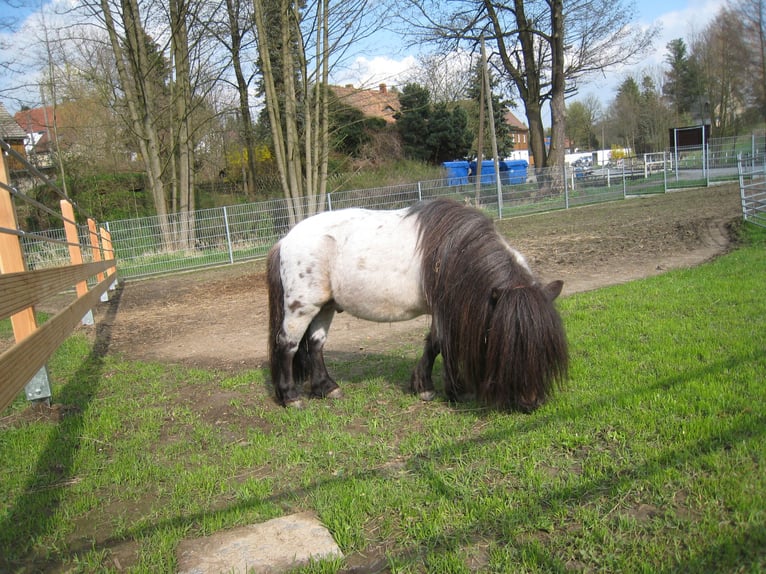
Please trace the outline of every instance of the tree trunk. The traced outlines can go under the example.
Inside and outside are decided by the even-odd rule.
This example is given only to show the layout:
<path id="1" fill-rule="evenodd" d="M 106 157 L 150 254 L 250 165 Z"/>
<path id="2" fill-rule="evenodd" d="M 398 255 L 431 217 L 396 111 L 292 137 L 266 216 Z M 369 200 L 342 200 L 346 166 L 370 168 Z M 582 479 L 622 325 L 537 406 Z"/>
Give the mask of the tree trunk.
<path id="1" fill-rule="evenodd" d="M 255 179 L 257 171 L 255 157 L 255 137 L 253 129 L 253 123 L 249 100 L 249 84 L 243 72 L 241 59 L 242 41 L 242 31 L 240 27 L 239 12 L 239 3 L 232 0 L 226 0 L 227 11 L 231 43 L 232 63 L 236 81 L 239 101 L 239 107 L 241 122 L 241 133 L 246 155 L 245 187 L 254 193 L 255 187 Z"/>
<path id="2" fill-rule="evenodd" d="M 564 45 L 565 39 L 563 5 L 563 0 L 550 0 L 551 18 L 551 51 L 552 77 L 550 109 L 551 113 L 551 141 L 546 164 L 552 166 L 563 166 L 565 154 L 566 109 L 565 100 Z"/>
<path id="3" fill-rule="evenodd" d="M 173 55 L 175 74 L 175 88 L 174 109 L 176 116 L 177 133 L 174 154 L 176 160 L 178 195 L 178 209 L 180 213 L 178 235 L 178 244 L 187 248 L 193 247 L 195 243 L 193 222 L 191 220 L 195 207 L 194 196 L 192 184 L 193 146 L 191 138 L 190 117 L 192 107 L 188 34 L 186 19 L 187 15 L 183 2 L 178 0 L 170 0 L 171 28 L 171 44 Z"/>

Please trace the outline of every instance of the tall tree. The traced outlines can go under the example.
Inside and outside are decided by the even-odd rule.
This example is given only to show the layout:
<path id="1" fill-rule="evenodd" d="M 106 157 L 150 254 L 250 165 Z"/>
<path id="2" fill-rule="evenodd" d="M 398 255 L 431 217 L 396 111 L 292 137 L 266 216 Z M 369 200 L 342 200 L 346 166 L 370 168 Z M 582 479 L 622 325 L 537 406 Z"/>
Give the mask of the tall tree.
<path id="1" fill-rule="evenodd" d="M 600 112 L 600 104 L 597 98 L 590 96 L 581 101 L 575 101 L 567 107 L 567 126 L 566 133 L 571 145 L 583 150 L 587 150 L 595 148 L 598 142 L 595 131 L 595 125 Z"/>
<path id="2" fill-rule="evenodd" d="M 722 9 L 710 23 L 691 43 L 692 58 L 700 72 L 700 84 L 699 97 L 704 104 L 701 108 L 704 123 L 712 125 L 714 135 L 733 135 L 738 123 L 739 113 L 747 107 L 749 86 L 757 85 L 752 80 L 752 57 L 743 32 L 743 26 L 739 15 L 727 9 Z"/>
<path id="3" fill-rule="evenodd" d="M 672 126 L 671 115 L 670 111 L 664 102 L 653 78 L 648 74 L 643 77 L 641 84 L 641 90 L 639 102 L 639 120 L 640 146 L 637 142 L 636 154 L 658 152 L 666 150 L 668 129 Z"/>
<path id="4" fill-rule="evenodd" d="M 224 0 L 224 9 L 220 10 L 216 9 L 218 5 L 213 4 L 207 19 L 209 23 L 208 28 L 226 53 L 234 78 L 230 81 L 224 74 L 223 81 L 232 84 L 236 90 L 238 100 L 237 111 L 238 118 L 237 127 L 243 147 L 242 154 L 244 161 L 244 179 L 246 190 L 252 194 L 255 190 L 255 183 L 257 171 L 256 148 L 258 139 L 255 132 L 251 98 L 250 94 L 257 70 L 256 55 L 250 53 L 255 47 L 255 34 L 252 2 L 241 2 L 237 0 Z"/>
<path id="5" fill-rule="evenodd" d="M 406 157 L 419 161 L 435 163 L 464 158 L 470 149 L 472 135 L 468 128 L 468 115 L 461 106 L 444 102 L 432 104 L 428 89 L 417 84 L 411 83 L 404 86 L 400 97 L 401 111 L 398 116 L 396 125 L 402 141 L 403 151 Z"/>
<path id="6" fill-rule="evenodd" d="M 426 142 L 430 152 L 429 161 L 437 164 L 448 161 L 461 159 L 465 157 L 471 145 L 472 135 L 468 130 L 468 116 L 464 108 L 454 105 L 450 107 L 447 103 L 442 102 L 435 105 L 432 110 Z"/>
<path id="7" fill-rule="evenodd" d="M 372 0 L 320 0 L 307 4 L 286 0 L 254 0 L 254 17 L 266 111 L 271 132 L 274 157 L 278 167 L 284 195 L 287 201 L 290 224 L 325 208 L 330 140 L 329 131 L 329 77 L 331 64 L 342 60 L 352 41 L 365 36 L 382 25 L 381 11 L 383 5 Z"/>
<path id="8" fill-rule="evenodd" d="M 495 135 L 497 143 L 499 159 L 506 157 L 513 151 L 513 140 L 511 132 L 511 127 L 505 120 L 506 113 L 513 101 L 503 96 L 499 88 L 499 82 L 492 70 L 488 69 L 490 80 L 489 84 L 491 89 L 492 108 L 494 117 Z M 486 103 L 482 102 L 482 96 L 486 85 L 481 64 L 477 62 L 470 72 L 470 82 L 467 87 L 467 95 L 471 102 L 471 114 L 469 118 L 469 125 L 476 136 L 482 128 L 485 134 L 489 133 L 489 120 L 485 117 L 483 126 L 480 126 L 480 106 L 484 105 L 485 113 L 487 108 Z M 491 138 L 487 137 L 483 139 L 482 157 L 492 158 L 493 154 L 491 148 Z M 478 156 L 478 141 L 476 137 L 471 147 Z"/>
<path id="9" fill-rule="evenodd" d="M 685 122 L 693 121 L 692 115 L 698 111 L 701 97 L 701 84 L 697 63 L 689 55 L 687 45 L 681 37 L 670 41 L 666 46 L 667 52 L 665 60 L 669 67 L 666 73 L 665 83 L 663 87 L 663 94 L 668 98 L 677 117 L 678 121 Z"/>
<path id="10" fill-rule="evenodd" d="M 748 48 L 749 58 L 745 61 L 749 62 L 750 68 L 752 91 L 752 105 L 757 111 L 761 121 L 766 121 L 766 0 L 734 0 L 732 10 L 744 27 L 742 36 Z"/>
<path id="11" fill-rule="evenodd" d="M 640 139 L 640 114 L 641 104 L 640 91 L 637 82 L 631 77 L 627 77 L 619 87 L 617 95 L 615 100 L 613 113 L 619 119 L 619 123 L 614 123 L 617 127 L 617 134 L 620 139 L 623 146 L 635 151 L 637 143 Z"/>
<path id="12" fill-rule="evenodd" d="M 400 97 L 401 111 L 397 118 L 397 129 L 402 140 L 403 151 L 406 157 L 421 161 L 427 161 L 430 155 L 428 150 L 424 145 L 424 137 L 427 133 L 431 110 L 430 93 L 426 88 L 417 84 L 410 83 L 403 87 Z"/>
<path id="13" fill-rule="evenodd" d="M 142 20 L 137 0 L 121 0 L 119 5 L 113 5 L 107 0 L 99 0 L 98 4 L 85 4 L 94 16 L 101 18 L 114 54 L 120 85 L 129 115 L 130 126 L 140 150 L 149 188 L 165 239 L 170 240 L 170 229 L 167 218 L 168 208 L 158 122 L 161 112 L 158 108 L 160 100 L 157 93 L 157 85 L 151 79 L 155 77 L 162 62 L 161 58 L 152 58 L 148 47 L 151 43 Z"/>

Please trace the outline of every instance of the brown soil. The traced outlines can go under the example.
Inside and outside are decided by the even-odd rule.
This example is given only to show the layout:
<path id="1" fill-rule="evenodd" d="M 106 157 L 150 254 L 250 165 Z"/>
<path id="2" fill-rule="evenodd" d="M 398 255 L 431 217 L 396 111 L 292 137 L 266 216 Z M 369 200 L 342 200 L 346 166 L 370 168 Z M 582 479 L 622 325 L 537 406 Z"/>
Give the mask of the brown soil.
<path id="1" fill-rule="evenodd" d="M 731 225 L 741 216 L 737 186 L 728 185 L 706 189 L 690 190 L 500 221 L 496 226 L 528 260 L 534 270 L 543 280 L 564 279 L 566 295 L 657 274 L 670 269 L 697 265 L 725 252 L 730 246 Z M 267 295 L 263 261 L 126 283 L 109 304 L 100 304 L 95 320 L 110 332 L 108 352 L 120 354 L 127 358 L 175 363 L 233 371 L 264 365 L 267 351 Z M 326 349 L 328 356 L 378 353 L 410 343 L 419 346 L 428 327 L 428 318 L 393 324 L 369 323 L 344 313 L 336 315 Z"/>

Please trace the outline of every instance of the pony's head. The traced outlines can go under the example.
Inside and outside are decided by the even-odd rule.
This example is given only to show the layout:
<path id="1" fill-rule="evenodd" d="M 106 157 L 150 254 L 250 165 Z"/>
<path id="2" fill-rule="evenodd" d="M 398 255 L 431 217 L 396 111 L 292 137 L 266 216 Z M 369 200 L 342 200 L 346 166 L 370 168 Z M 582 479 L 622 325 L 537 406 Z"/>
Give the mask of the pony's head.
<path id="1" fill-rule="evenodd" d="M 552 393 L 555 386 L 566 378 L 568 367 L 568 354 L 566 337 L 562 322 L 554 304 L 563 287 L 563 281 L 555 281 L 544 286 L 537 283 L 492 289 L 490 299 L 490 315 L 486 338 L 485 376 L 477 391 L 482 401 L 503 409 L 517 409 L 528 413 L 543 404 Z"/>

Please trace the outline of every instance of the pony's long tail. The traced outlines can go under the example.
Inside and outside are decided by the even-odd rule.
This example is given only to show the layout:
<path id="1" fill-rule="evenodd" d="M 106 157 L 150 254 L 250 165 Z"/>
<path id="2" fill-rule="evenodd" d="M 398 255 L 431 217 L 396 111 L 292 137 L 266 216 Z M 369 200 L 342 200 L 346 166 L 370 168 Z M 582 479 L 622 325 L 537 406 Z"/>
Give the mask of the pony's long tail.
<path id="1" fill-rule="evenodd" d="M 568 368 L 568 346 L 561 318 L 553 303 L 542 289 L 533 286 L 508 290 L 498 299 L 490 324 L 487 339 L 487 352 L 488 362 L 486 375 L 478 390 L 480 400 L 496 407 L 531 411 L 545 402 L 553 392 L 566 379 Z"/>
<path id="2" fill-rule="evenodd" d="M 280 345 L 279 338 L 285 318 L 284 295 L 284 288 L 280 272 L 281 264 L 280 244 L 278 243 L 271 248 L 267 257 L 267 278 L 269 297 L 269 339 L 268 348 L 270 368 L 272 383 L 276 386 L 281 379 L 283 362 L 282 357 L 284 350 Z M 302 382 L 306 380 L 310 371 L 308 346 L 305 334 L 293 359 L 293 379 L 297 382 Z"/>

